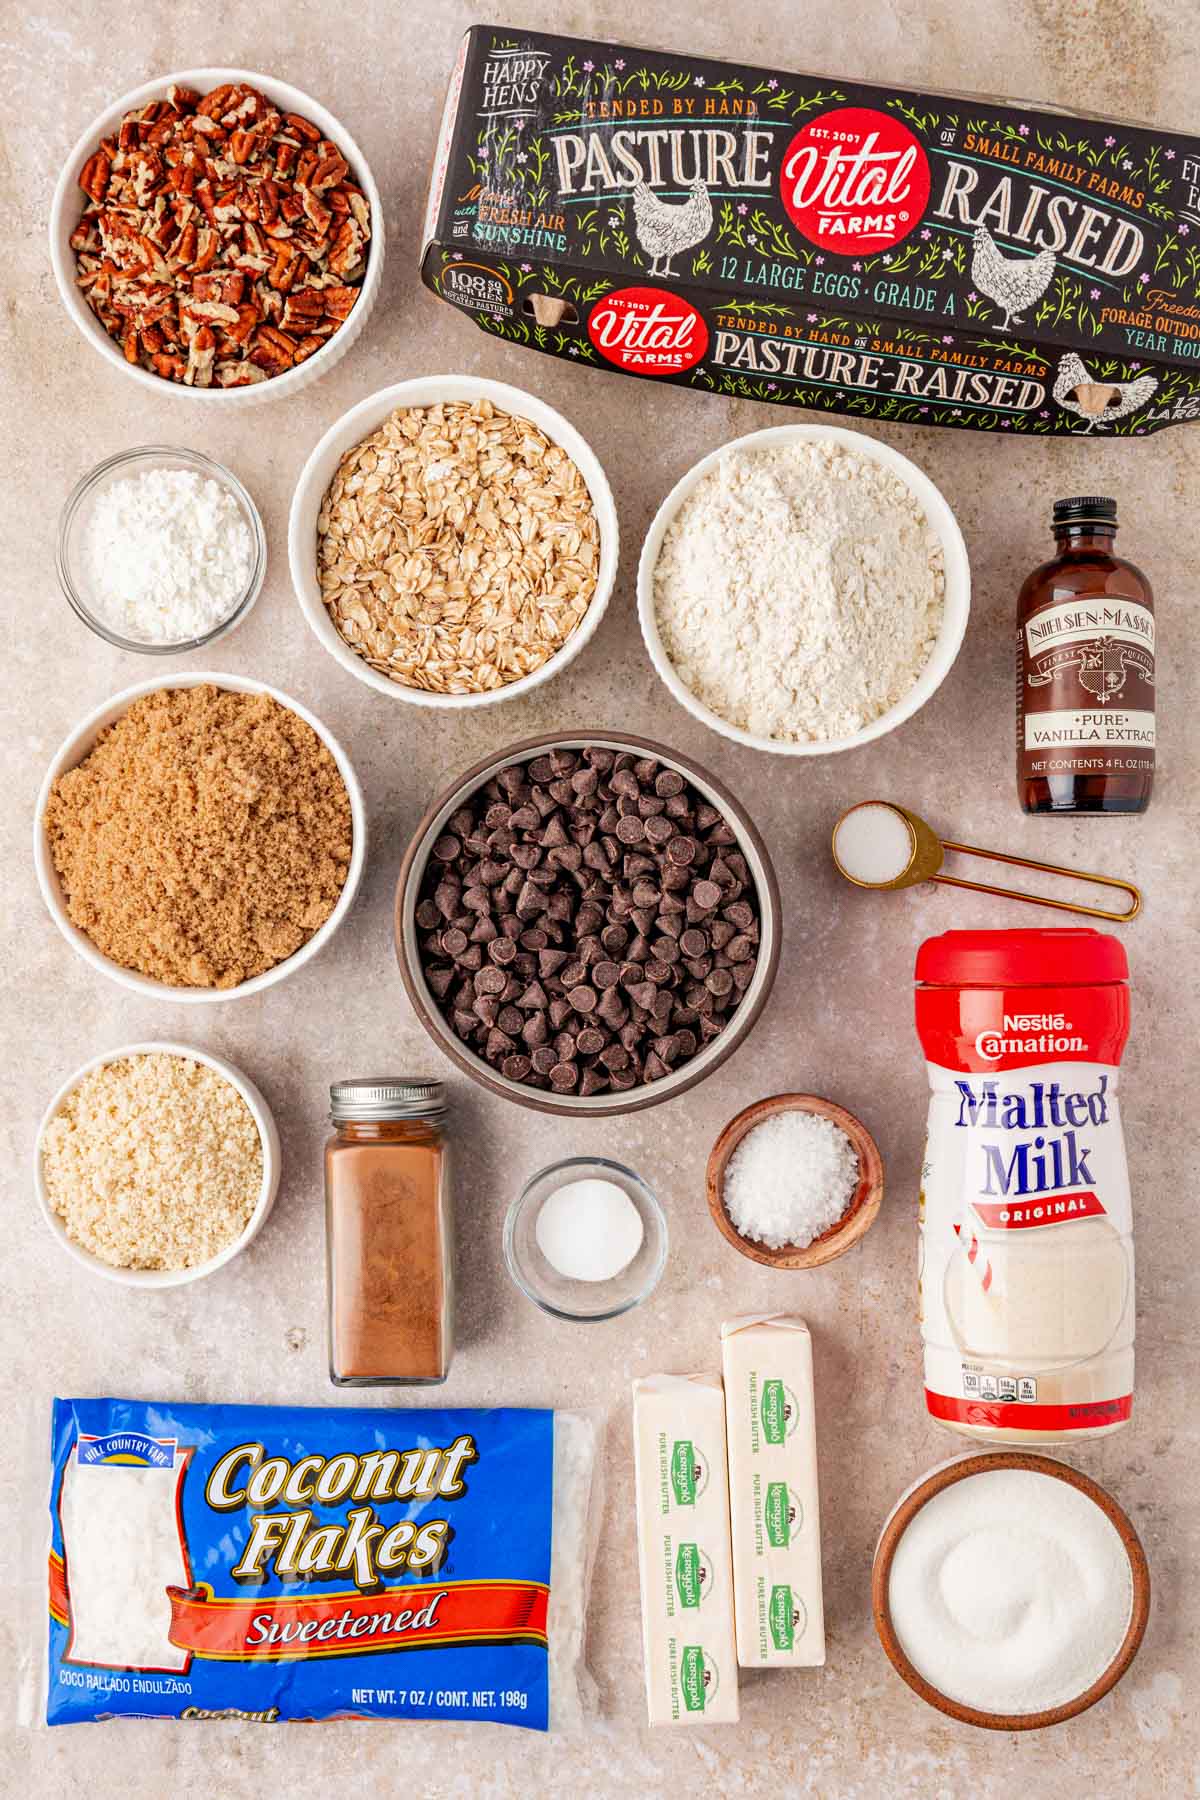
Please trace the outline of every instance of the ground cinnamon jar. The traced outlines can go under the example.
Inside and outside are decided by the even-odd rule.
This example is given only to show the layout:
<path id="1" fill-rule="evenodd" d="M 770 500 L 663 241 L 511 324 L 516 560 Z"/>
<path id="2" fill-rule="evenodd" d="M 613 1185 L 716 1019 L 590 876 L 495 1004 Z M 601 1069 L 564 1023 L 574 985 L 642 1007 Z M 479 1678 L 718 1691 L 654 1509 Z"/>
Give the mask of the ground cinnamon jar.
<path id="1" fill-rule="evenodd" d="M 452 1228 L 443 1084 L 434 1079 L 385 1077 L 351 1080 L 331 1086 L 331 1117 L 335 1130 L 325 1150 L 330 1371 L 337 1385 L 434 1384 L 446 1379 L 452 1354 Z"/>

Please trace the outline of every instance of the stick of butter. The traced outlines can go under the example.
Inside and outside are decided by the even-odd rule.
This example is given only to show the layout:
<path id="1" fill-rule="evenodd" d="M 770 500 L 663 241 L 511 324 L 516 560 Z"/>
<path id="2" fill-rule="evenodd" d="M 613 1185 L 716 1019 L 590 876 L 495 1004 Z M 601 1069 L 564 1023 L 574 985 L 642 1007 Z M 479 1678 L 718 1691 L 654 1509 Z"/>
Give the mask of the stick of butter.
<path id="1" fill-rule="evenodd" d="M 649 1724 L 732 1723 L 739 1719 L 724 1408 L 721 1380 L 716 1374 L 685 1376 L 655 1375 L 634 1382 L 633 1414 L 638 1541 L 647 1704 Z"/>
<path id="2" fill-rule="evenodd" d="M 754 1315 L 726 1321 L 721 1328 L 728 1447 L 737 1653 L 741 1667 L 824 1665 L 825 1655 L 812 1351 L 809 1329 L 799 1317 Z"/>

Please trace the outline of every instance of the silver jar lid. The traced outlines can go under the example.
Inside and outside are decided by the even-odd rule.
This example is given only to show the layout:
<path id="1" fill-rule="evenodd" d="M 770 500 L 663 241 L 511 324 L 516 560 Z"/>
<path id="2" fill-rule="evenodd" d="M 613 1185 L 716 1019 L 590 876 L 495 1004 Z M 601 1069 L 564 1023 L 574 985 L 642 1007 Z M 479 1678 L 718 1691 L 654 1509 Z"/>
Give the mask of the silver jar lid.
<path id="1" fill-rule="evenodd" d="M 444 1084 L 436 1078 L 385 1076 L 353 1079 L 333 1084 L 330 1089 L 332 1122 L 379 1121 L 441 1117 L 446 1109 Z"/>

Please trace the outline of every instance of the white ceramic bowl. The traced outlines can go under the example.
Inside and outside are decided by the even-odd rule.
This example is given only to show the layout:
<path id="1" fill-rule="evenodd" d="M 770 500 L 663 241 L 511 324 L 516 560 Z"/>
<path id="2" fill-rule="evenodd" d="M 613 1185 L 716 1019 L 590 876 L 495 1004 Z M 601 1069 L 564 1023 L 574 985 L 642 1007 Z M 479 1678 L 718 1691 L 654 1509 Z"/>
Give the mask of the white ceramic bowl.
<path id="1" fill-rule="evenodd" d="M 377 299 L 385 255 L 384 217 L 379 192 L 365 158 L 349 131 L 325 108 L 300 90 L 269 76 L 238 68 L 202 67 L 171 73 L 149 81 L 115 101 L 91 122 L 77 141 L 63 167 L 52 200 L 49 231 L 51 262 L 64 307 L 81 333 L 106 362 L 154 393 L 170 393 L 213 407 L 245 407 L 296 393 L 324 375 L 343 357 L 364 328 Z M 282 110 L 305 116 L 340 148 L 371 209 L 372 237 L 360 295 L 347 320 L 323 347 L 295 369 L 245 388 L 194 388 L 174 382 L 127 362 L 118 343 L 107 334 L 75 282 L 75 258 L 69 242 L 86 202 L 77 181 L 84 165 L 104 137 L 114 132 L 127 113 L 165 95 L 170 86 L 190 87 L 204 94 L 226 83 L 246 83 L 256 88 Z"/>
<path id="2" fill-rule="evenodd" d="M 915 463 L 886 444 L 859 433 L 822 424 L 794 424 L 762 430 L 727 443 L 700 460 L 676 484 L 661 505 L 647 533 L 640 557 L 637 582 L 639 619 L 647 649 L 657 673 L 675 700 L 701 722 L 724 737 L 754 749 L 787 756 L 824 755 L 860 747 L 889 733 L 915 714 L 938 688 L 955 661 L 963 639 L 970 607 L 970 571 L 965 545 L 954 514 L 938 489 Z M 903 480 L 918 499 L 943 545 L 945 572 L 944 620 L 933 653 L 915 685 L 897 704 L 854 734 L 840 739 L 791 743 L 759 736 L 727 722 L 698 699 L 681 681 L 663 646 L 655 615 L 653 578 L 665 534 L 691 491 L 723 458 L 736 451 L 755 451 L 784 446 L 802 440 L 833 442 L 879 464 Z"/>
<path id="3" fill-rule="evenodd" d="M 225 1265 L 258 1235 L 275 1201 L 279 1183 L 281 1160 L 279 1135 L 271 1111 L 259 1090 L 240 1070 L 217 1055 L 178 1042 L 150 1041 L 123 1046 L 90 1059 L 65 1081 L 48 1106 L 39 1125 L 35 1151 L 35 1184 L 38 1201 L 48 1226 L 66 1252 L 82 1266 L 107 1279 L 126 1286 L 155 1289 L 180 1286 L 207 1276 Z M 173 1054 L 207 1065 L 229 1081 L 243 1099 L 258 1128 L 263 1154 L 263 1175 L 258 1199 L 241 1235 L 202 1265 L 176 1270 L 119 1269 L 94 1256 L 69 1236 L 62 1220 L 51 1205 L 43 1177 L 42 1144 L 45 1131 L 71 1092 L 94 1070 L 122 1059 L 145 1054 Z"/>
<path id="4" fill-rule="evenodd" d="M 604 470 L 589 445 L 569 421 L 534 395 L 509 385 L 468 375 L 421 377 L 379 390 L 338 419 L 320 440 L 302 470 L 293 498 L 289 522 L 289 556 L 293 584 L 306 620 L 325 649 L 353 676 L 391 699 L 444 711 L 487 706 L 523 696 L 556 675 L 577 656 L 597 630 L 611 594 L 618 564 L 619 534 L 616 509 Z M 404 686 L 375 671 L 347 645 L 331 622 L 322 599 L 317 573 L 317 521 L 323 499 L 344 454 L 378 428 L 395 409 L 482 399 L 515 416 L 529 420 L 572 458 L 584 479 L 596 514 L 600 535 L 600 558 L 596 589 L 583 620 L 565 644 L 541 668 L 497 690 L 476 694 L 442 695 Z"/>
<path id="5" fill-rule="evenodd" d="M 34 821 L 34 858 L 38 883 L 49 912 L 68 943 L 88 964 L 125 988 L 149 998 L 187 1004 L 214 1003 L 253 995 L 289 976 L 314 957 L 332 938 L 351 908 L 365 868 L 367 828 L 363 793 L 347 754 L 328 728 L 301 704 L 280 690 L 246 677 L 208 672 L 189 672 L 185 674 L 159 676 L 126 689 L 92 712 L 62 743 L 51 762 L 39 792 Z M 122 967 L 102 953 L 69 917 L 57 871 L 51 857 L 43 823 L 52 787 L 60 774 L 78 764 L 88 754 L 102 731 L 124 714 L 136 699 L 164 688 L 177 689 L 207 684 L 238 693 L 265 693 L 300 717 L 313 729 L 335 759 L 349 796 L 353 836 L 350 869 L 336 907 L 318 931 L 293 955 L 268 970 L 231 988 L 190 988 L 161 982 Z"/>

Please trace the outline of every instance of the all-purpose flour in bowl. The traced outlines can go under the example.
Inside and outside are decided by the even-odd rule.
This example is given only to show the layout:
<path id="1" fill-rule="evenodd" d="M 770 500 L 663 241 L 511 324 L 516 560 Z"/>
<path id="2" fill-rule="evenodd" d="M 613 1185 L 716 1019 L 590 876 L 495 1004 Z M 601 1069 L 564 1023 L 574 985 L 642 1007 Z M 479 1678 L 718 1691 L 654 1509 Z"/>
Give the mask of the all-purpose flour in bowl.
<path id="1" fill-rule="evenodd" d="M 916 495 L 902 479 L 878 461 L 828 440 L 799 438 L 765 448 L 731 447 L 686 496 L 664 537 L 653 575 L 653 611 L 664 650 L 683 686 L 718 718 L 757 737 L 785 743 L 834 741 L 852 736 L 897 705 L 915 686 L 931 656 L 942 624 L 945 586 L 944 547 Z"/>

